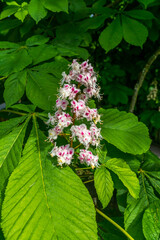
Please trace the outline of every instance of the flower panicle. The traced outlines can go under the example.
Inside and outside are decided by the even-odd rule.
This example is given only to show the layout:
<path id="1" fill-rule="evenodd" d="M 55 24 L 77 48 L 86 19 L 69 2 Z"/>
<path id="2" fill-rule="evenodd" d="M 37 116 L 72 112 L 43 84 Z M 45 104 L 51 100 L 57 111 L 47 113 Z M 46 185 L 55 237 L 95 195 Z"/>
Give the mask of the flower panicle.
<path id="1" fill-rule="evenodd" d="M 54 127 L 48 130 L 48 140 L 54 144 L 54 146 L 50 153 L 52 157 L 57 156 L 58 165 L 62 166 L 63 164 L 70 165 L 74 159 L 74 154 L 78 154 L 78 158 L 81 164 L 85 164 L 93 168 L 98 167 L 98 156 L 93 154 L 92 152 L 88 150 L 90 146 L 96 147 L 100 145 L 100 141 L 102 137 L 100 133 L 101 129 L 96 126 L 97 123 L 101 123 L 100 116 L 96 108 L 90 108 L 88 105 L 88 100 L 93 97 L 100 99 L 100 89 L 97 83 L 97 79 L 96 74 L 88 60 L 80 64 L 75 59 L 70 66 L 70 70 L 68 76 L 64 71 L 62 74 L 62 78 L 59 91 L 55 105 L 56 110 L 54 115 L 48 114 L 48 121 L 45 123 Z M 69 144 L 62 146 L 57 147 L 56 143 L 58 136 L 64 136 L 66 135 L 65 131 L 66 127 L 69 132 L 70 137 L 68 140 Z M 75 126 L 75 120 L 82 120 L 86 121 L 90 123 L 90 128 L 88 129 L 86 124 L 84 123 Z M 78 153 L 77 151 L 77 147 L 73 148 L 73 141 L 78 139 L 80 148 Z"/>

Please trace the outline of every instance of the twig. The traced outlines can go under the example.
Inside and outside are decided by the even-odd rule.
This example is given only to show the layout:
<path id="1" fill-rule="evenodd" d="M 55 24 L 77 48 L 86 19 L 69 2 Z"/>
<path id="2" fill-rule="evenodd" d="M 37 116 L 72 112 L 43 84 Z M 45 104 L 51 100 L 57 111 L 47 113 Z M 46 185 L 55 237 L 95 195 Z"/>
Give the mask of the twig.
<path id="1" fill-rule="evenodd" d="M 6 112 L 15 114 L 23 116 L 27 115 L 27 113 L 24 113 L 11 110 L 0 110 L 0 112 Z"/>
<path id="2" fill-rule="evenodd" d="M 160 47 L 149 59 L 142 71 L 140 75 L 139 79 L 135 86 L 134 91 L 134 93 L 132 97 L 131 103 L 129 108 L 129 112 L 133 113 L 134 111 L 135 106 L 137 101 L 138 94 L 141 87 L 148 72 L 151 66 L 156 59 L 157 59 L 158 55 L 160 55 Z"/>
<path id="3" fill-rule="evenodd" d="M 98 209 L 96 207 L 96 211 L 103 217 L 107 220 L 117 228 L 126 236 L 127 236 L 128 239 L 133 240 L 134 240 L 124 229 L 110 218 Z"/>

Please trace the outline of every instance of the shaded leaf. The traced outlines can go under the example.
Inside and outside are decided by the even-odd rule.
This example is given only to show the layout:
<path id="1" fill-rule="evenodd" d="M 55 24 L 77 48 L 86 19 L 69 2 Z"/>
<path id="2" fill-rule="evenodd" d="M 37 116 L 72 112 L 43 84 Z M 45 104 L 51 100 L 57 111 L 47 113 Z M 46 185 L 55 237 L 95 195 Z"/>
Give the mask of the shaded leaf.
<path id="1" fill-rule="evenodd" d="M 105 28 L 106 29 L 102 31 L 99 38 L 99 41 L 101 45 L 105 50 L 107 52 L 112 49 L 114 48 L 121 42 L 122 38 L 122 29 L 120 21 L 120 19 L 118 16 L 109 26 Z"/>
<path id="2" fill-rule="evenodd" d="M 148 35 L 148 31 L 146 27 L 141 23 L 137 21 L 132 19 L 125 16 L 122 16 L 122 20 L 123 36 L 125 41 L 133 45 L 142 47 L 146 40 Z"/>
<path id="3" fill-rule="evenodd" d="M 7 108 L 11 106 L 13 104 L 20 100 L 23 95 L 25 90 L 26 82 L 27 73 L 26 71 L 22 71 L 13 74 L 9 76 L 5 82 L 4 98 L 6 105 Z"/>
<path id="4" fill-rule="evenodd" d="M 44 44 L 49 41 L 49 38 L 42 35 L 35 35 L 31 37 L 26 40 L 26 45 L 29 46 L 41 45 Z"/>
<path id="5" fill-rule="evenodd" d="M 28 54 L 27 50 L 22 48 L 17 51 L 14 52 L 10 54 L 6 54 L 2 57 L 4 58 L 0 58 L 0 71 L 2 76 L 7 76 L 12 73 L 21 71 L 22 70 L 27 66 L 32 63 L 32 59 L 31 58 Z"/>
<path id="6" fill-rule="evenodd" d="M 32 70 L 28 71 L 27 80 L 26 90 L 26 94 L 28 98 L 34 105 L 39 107 L 45 110 L 51 110 L 55 104 L 55 103 L 57 96 L 56 96 L 58 85 L 59 80 L 49 74 L 41 72 L 31 71 Z"/>
<path id="7" fill-rule="evenodd" d="M 23 117 L 18 117 L 11 119 L 10 119 L 6 121 L 0 122 L 0 138 L 1 138 L 5 135 L 7 135 L 10 131 L 14 130 L 12 129 L 18 125 L 18 124 L 23 122 L 27 116 L 21 116 Z"/>
<path id="8" fill-rule="evenodd" d="M 146 209 L 143 216 L 143 222 L 142 220 L 143 227 L 143 231 L 145 236 L 147 240 L 159 240 L 160 234 L 160 201 L 156 201 L 150 205 L 149 208 Z"/>
<path id="9" fill-rule="evenodd" d="M 16 104 L 10 107 L 11 108 L 21 110 L 27 112 L 34 112 L 36 107 L 36 106 L 29 104 L 28 105 L 22 104 Z"/>
<path id="10" fill-rule="evenodd" d="M 113 182 L 111 176 L 109 172 L 106 168 L 102 167 L 101 168 L 97 168 L 94 175 L 94 182 L 97 194 L 98 194 L 98 197 L 102 204 L 103 208 L 107 207 L 107 206 L 110 201 L 113 194 L 113 190 L 114 190 L 113 186 Z"/>
<path id="11" fill-rule="evenodd" d="M 124 13 L 133 18 L 139 19 L 142 20 L 140 19 L 144 20 L 148 20 L 153 19 L 155 18 L 153 14 L 149 11 L 143 10 L 130 10 L 132 11 L 127 11 Z"/>
<path id="12" fill-rule="evenodd" d="M 60 0 L 56 1 L 48 0 L 44 0 L 43 4 L 46 9 L 47 7 L 47 9 L 52 11 L 53 12 L 58 12 L 63 11 L 68 13 L 68 0 Z"/>
<path id="13" fill-rule="evenodd" d="M 51 45 L 44 44 L 36 47 L 31 47 L 28 52 L 30 53 L 28 54 L 32 57 L 33 63 L 33 65 L 37 64 L 41 62 L 45 61 L 54 57 L 57 55 L 57 51 L 56 48 Z"/>
<path id="14" fill-rule="evenodd" d="M 3 10 L 0 14 L 0 20 L 1 20 L 7 17 L 13 15 L 16 11 L 17 13 L 17 11 L 19 7 L 17 6 L 8 6 L 5 8 L 3 8 Z"/>
<path id="15" fill-rule="evenodd" d="M 141 240 L 145 239 L 143 235 L 142 228 L 142 218 L 145 210 L 153 201 L 158 200 L 154 194 L 153 188 L 151 187 L 146 179 L 142 173 L 140 177 L 140 184 L 141 188 L 140 191 L 140 195 L 138 199 L 135 199 L 129 195 L 128 194 L 127 201 L 127 208 L 125 209 L 124 218 L 125 228 L 130 235 L 137 240 Z"/>
<path id="16" fill-rule="evenodd" d="M 42 0 L 31 0 L 28 6 L 28 9 L 29 13 L 31 16 L 36 22 L 37 23 L 47 15 L 47 11 L 44 7 L 42 3 L 43 3 Z"/>

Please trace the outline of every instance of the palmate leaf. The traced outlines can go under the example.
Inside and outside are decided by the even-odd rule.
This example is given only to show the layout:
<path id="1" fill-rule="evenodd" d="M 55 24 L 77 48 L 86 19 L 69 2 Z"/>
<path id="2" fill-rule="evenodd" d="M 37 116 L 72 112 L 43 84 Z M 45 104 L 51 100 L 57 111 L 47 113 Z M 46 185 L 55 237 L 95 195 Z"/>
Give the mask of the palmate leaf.
<path id="1" fill-rule="evenodd" d="M 34 105 L 39 107 L 45 110 L 51 110 L 55 104 L 56 99 L 56 95 L 58 86 L 59 79 L 58 79 L 51 75 L 40 71 L 34 71 L 28 70 L 27 81 L 26 90 L 26 94 L 28 98 Z"/>
<path id="2" fill-rule="evenodd" d="M 97 239 L 97 228 L 95 220 L 95 212 L 92 200 L 87 190 L 79 178 L 69 167 L 61 168 L 54 167 L 47 158 L 47 149 L 44 135 L 38 130 L 35 118 L 34 119 L 34 126 L 23 153 L 23 156 L 20 163 L 11 176 L 8 184 L 2 209 L 2 227 L 6 240 L 16 240 L 20 239 L 31 240 L 39 239 L 43 240 L 64 239 L 80 239 L 82 240 Z"/>
<path id="3" fill-rule="evenodd" d="M 40 0 L 31 0 L 28 6 L 28 9 L 29 13 L 31 16 L 36 22 L 37 23 L 47 15 L 47 11 L 44 7 L 42 3 L 44 1 Z"/>
<path id="4" fill-rule="evenodd" d="M 13 74 L 9 76 L 5 82 L 5 86 L 4 97 L 6 105 L 7 108 L 11 106 L 13 104 L 20 100 L 24 93 L 25 89 L 27 73 L 26 71 L 22 71 Z"/>
<path id="5" fill-rule="evenodd" d="M 156 201 L 150 205 L 148 209 L 146 209 L 144 214 L 143 217 L 143 222 L 142 220 L 143 227 L 143 231 L 145 236 L 147 240 L 159 240 L 160 234 L 160 201 Z"/>
<path id="6" fill-rule="evenodd" d="M 109 159 L 104 165 L 111 170 L 116 174 L 117 174 L 119 178 L 128 189 L 133 198 L 138 198 L 139 196 L 140 187 L 139 183 L 138 178 L 137 178 L 135 173 L 131 170 L 129 166 L 124 160 L 116 158 L 111 158 L 113 159 Z"/>
<path id="7" fill-rule="evenodd" d="M 27 116 L 21 116 L 23 117 L 19 117 L 8 120 L 9 121 L 4 121 L 0 123 L 0 138 L 1 138 L 5 135 L 9 133 L 9 132 L 13 130 L 14 126 L 15 127 L 20 123 L 24 121 Z"/>
<path id="8" fill-rule="evenodd" d="M 102 109 L 101 108 L 100 113 L 102 113 L 102 118 L 103 124 L 101 130 L 102 137 L 107 141 L 115 146 L 124 152 L 131 153 L 135 155 L 137 154 L 141 154 L 145 152 L 149 149 L 151 141 L 149 137 L 148 130 L 146 126 L 142 123 L 138 121 L 137 117 L 131 113 L 121 112 L 116 109 L 110 109 L 106 110 Z"/>
<path id="9" fill-rule="evenodd" d="M 12 73 L 21 71 L 22 70 L 27 66 L 32 63 L 32 59 L 28 54 L 27 50 L 23 48 L 21 49 L 16 50 L 18 51 L 13 52 L 10 54 L 6 54 L 1 58 L 0 59 L 0 72 L 2 76 L 7 76 Z"/>
<path id="10" fill-rule="evenodd" d="M 28 119 L 21 125 L 13 130 L 12 132 L 0 139 L 0 192 L 3 190 L 5 183 L 9 176 L 17 165 L 21 156 L 21 154 L 22 146 L 25 134 L 26 127 L 29 119 L 31 118 L 29 116 Z"/>
<path id="11" fill-rule="evenodd" d="M 107 52 L 112 49 L 116 47 L 122 40 L 123 36 L 122 27 L 120 22 L 120 18 L 118 17 L 105 29 L 104 30 L 100 35 L 99 40 L 99 41 L 101 45 L 106 51 Z"/>
<path id="12" fill-rule="evenodd" d="M 144 238 L 142 230 L 142 220 L 145 209 L 154 201 L 159 199 L 154 195 L 154 192 L 152 187 L 151 187 L 146 179 L 143 174 L 141 175 L 140 176 L 140 184 L 141 188 L 140 191 L 140 195 L 138 199 L 135 199 L 129 195 L 128 194 L 127 201 L 127 208 L 125 209 L 124 218 L 125 228 L 134 239 L 139 240 L 143 240 Z"/>
<path id="13" fill-rule="evenodd" d="M 107 207 L 107 206 L 110 201 L 113 194 L 113 190 L 114 190 L 113 186 L 113 182 L 109 171 L 106 168 L 102 167 L 101 168 L 97 168 L 94 175 L 94 182 L 97 194 L 98 194 L 98 197 L 102 204 L 103 208 Z"/>

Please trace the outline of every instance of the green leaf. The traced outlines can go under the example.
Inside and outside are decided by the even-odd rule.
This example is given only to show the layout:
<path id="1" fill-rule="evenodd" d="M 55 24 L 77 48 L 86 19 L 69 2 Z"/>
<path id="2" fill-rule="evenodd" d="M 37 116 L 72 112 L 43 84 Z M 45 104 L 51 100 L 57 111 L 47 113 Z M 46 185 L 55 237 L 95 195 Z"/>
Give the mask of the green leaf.
<path id="1" fill-rule="evenodd" d="M 124 218 L 125 228 L 129 234 L 131 234 L 132 237 L 137 240 L 143 240 L 144 238 L 142 231 L 142 220 L 143 214 L 145 210 L 153 201 L 158 200 L 154 194 L 153 188 L 150 186 L 143 173 L 142 173 L 140 177 L 140 184 L 141 188 L 140 191 L 140 195 L 138 199 L 135 199 L 129 195 L 128 194 L 127 201 L 127 208 L 125 209 Z"/>
<path id="2" fill-rule="evenodd" d="M 19 117 L 7 120 L 7 121 L 0 122 L 0 138 L 1 138 L 5 135 L 6 135 L 11 131 L 12 131 L 14 127 L 15 127 L 20 123 L 21 123 L 25 120 L 27 116 L 21 116 L 23 117 Z"/>
<path id="3" fill-rule="evenodd" d="M 20 159 L 21 155 L 22 146 L 26 128 L 28 121 L 27 121 L 21 125 L 13 130 L 12 132 L 0 139 L 0 192 L 4 190 L 5 185 L 8 178 L 16 166 L 17 166 Z"/>
<path id="4" fill-rule="evenodd" d="M 94 175 L 94 182 L 97 194 L 98 194 L 98 197 L 102 204 L 103 208 L 107 207 L 107 206 L 110 201 L 113 194 L 114 187 L 113 186 L 113 182 L 111 176 L 109 172 L 106 168 L 102 167 L 101 168 L 97 168 Z"/>
<path id="5" fill-rule="evenodd" d="M 131 153 L 135 155 L 137 154 L 141 154 L 145 152 L 149 149 L 151 141 L 149 137 L 148 130 L 146 126 L 142 123 L 138 121 L 137 117 L 131 113 L 121 112 L 116 109 L 110 109 L 106 110 L 102 109 L 98 111 L 103 114 L 101 118 L 103 122 L 102 128 L 101 129 L 101 133 L 103 138 L 110 143 L 114 145 L 122 151 L 124 152 Z"/>
<path id="6" fill-rule="evenodd" d="M 28 113 L 33 112 L 34 112 L 36 108 L 36 106 L 29 104 L 27 105 L 23 104 L 16 104 L 10 107 L 11 108 L 21 110 L 26 112 L 30 112 Z"/>
<path id="7" fill-rule="evenodd" d="M 155 18 L 153 14 L 151 12 L 144 10 L 133 10 L 129 11 L 126 11 L 125 14 L 133 18 L 143 20 L 150 20 Z"/>
<path id="8" fill-rule="evenodd" d="M 4 41 L 0 41 L 0 49 L 6 48 L 4 49 L 10 49 L 11 48 L 16 49 L 20 47 L 20 45 L 16 43 Z"/>
<path id="9" fill-rule="evenodd" d="M 2 34 L 5 30 L 5 34 L 7 30 L 7 32 L 10 30 L 20 26 L 22 23 L 20 20 L 16 19 L 4 19 L 4 20 L 0 22 L 0 31 Z"/>
<path id="10" fill-rule="evenodd" d="M 56 1 L 48 0 L 44 0 L 43 4 L 46 9 L 47 7 L 47 9 L 52 11 L 53 12 L 58 12 L 63 11 L 68 13 L 68 0 L 60 0 Z"/>
<path id="11" fill-rule="evenodd" d="M 148 5 L 156 1 L 154 0 L 138 0 L 138 2 L 142 3 L 146 9 L 148 6 Z"/>
<path id="12" fill-rule="evenodd" d="M 58 85 L 59 80 L 49 74 L 41 72 L 32 71 L 28 71 L 27 83 L 26 88 L 26 94 L 29 100 L 35 105 L 45 110 L 51 110 L 55 104 Z"/>
<path id="13" fill-rule="evenodd" d="M 28 140 L 24 150 L 22 159 L 10 178 L 5 195 L 2 211 L 2 229 L 7 240 L 20 239 L 30 240 L 33 239 L 49 240 L 54 239 L 75 239 L 88 240 L 90 239 L 97 240 L 97 228 L 95 218 L 95 212 L 93 202 L 87 190 L 77 175 L 68 167 L 62 168 L 58 168 L 52 165 L 50 161 L 47 159 L 48 145 L 45 141 L 45 136 L 38 129 L 34 118 L 34 127 Z"/>
<path id="14" fill-rule="evenodd" d="M 99 162 L 103 164 L 104 162 L 105 164 L 106 160 L 107 150 L 105 145 L 104 145 L 100 148 L 99 146 L 96 150 L 98 155 L 99 161 Z"/>
<path id="15" fill-rule="evenodd" d="M 24 7 L 20 7 L 18 11 L 14 14 L 14 16 L 23 22 L 25 18 L 28 14 L 28 12 L 27 5 L 29 4 L 25 5 Z M 26 2 L 21 3 L 23 4 Z"/>
<path id="16" fill-rule="evenodd" d="M 101 33 L 99 39 L 99 41 L 101 45 L 105 50 L 107 52 L 112 49 L 116 47 L 122 40 L 122 29 L 120 21 L 120 18 L 118 17 L 106 28 Z"/>
<path id="17" fill-rule="evenodd" d="M 153 153 L 150 151 L 148 151 L 148 152 L 144 154 L 143 163 L 141 167 L 143 170 L 150 171 L 159 171 L 160 167 L 160 161 L 158 157 Z"/>
<path id="18" fill-rule="evenodd" d="M 44 63 L 40 65 L 36 66 L 32 68 L 33 70 L 42 71 L 44 73 L 50 73 L 57 77 L 57 78 L 61 79 L 62 77 L 62 73 L 63 71 L 67 71 L 68 70 L 69 60 L 68 62 L 65 58 L 58 56 L 55 59 L 55 61 L 47 63 Z"/>
<path id="19" fill-rule="evenodd" d="M 22 71 L 13 74 L 9 76 L 5 82 L 4 101 L 5 99 L 6 106 L 7 108 L 11 106 L 13 104 L 20 100 L 23 95 L 25 90 L 26 82 L 27 73 L 26 71 Z"/>
<path id="20" fill-rule="evenodd" d="M 28 9 L 29 13 L 31 16 L 36 22 L 37 23 L 47 15 L 47 11 L 44 7 L 42 3 L 42 0 L 31 0 L 28 6 Z"/>
<path id="21" fill-rule="evenodd" d="M 145 236 L 147 240 L 159 240 L 160 236 L 160 201 L 156 201 L 150 205 L 148 209 L 146 209 L 144 214 L 143 217 L 143 222 L 142 220 L 143 227 L 143 231 Z"/>
<path id="22" fill-rule="evenodd" d="M 14 53 L 4 55 L 3 58 L 0 58 L 0 71 L 2 76 L 7 76 L 12 73 L 21 71 L 22 70 L 27 66 L 32 63 L 32 59 L 31 58 L 28 54 L 27 50 L 22 48 L 17 51 L 13 52 Z"/>
<path id="23" fill-rule="evenodd" d="M 29 50 L 29 54 L 32 58 L 33 62 L 33 65 L 35 65 L 39 63 L 50 59 L 56 56 L 57 55 L 57 51 L 56 48 L 51 45 L 44 44 L 36 47 L 31 47 Z"/>
<path id="24" fill-rule="evenodd" d="M 122 22 L 123 34 L 124 40 L 130 44 L 137 46 L 138 46 L 142 47 L 146 40 L 148 35 L 148 31 L 146 27 L 144 25 L 137 21 L 122 15 Z"/>
<path id="25" fill-rule="evenodd" d="M 44 44 L 49 41 L 49 38 L 42 35 L 35 35 L 31 37 L 26 40 L 26 45 L 30 47 L 31 46 L 40 45 Z"/>
<path id="26" fill-rule="evenodd" d="M 138 179 L 135 173 L 133 172 L 125 161 L 121 159 L 115 158 L 111 159 L 109 159 L 104 165 L 111 170 L 116 174 L 118 175 L 119 179 L 123 182 L 124 186 L 126 186 L 130 193 L 132 197 L 136 198 L 140 197 L 139 196 L 140 187 Z"/>
<path id="27" fill-rule="evenodd" d="M 0 14 L 0 20 L 4 19 L 5 18 L 10 16 L 16 12 L 17 12 L 17 11 L 19 7 L 17 6 L 7 6 L 7 7 L 3 9 L 3 10 Z"/>
<path id="28" fill-rule="evenodd" d="M 20 7 L 20 6 L 16 1 L 12 1 L 10 2 L 6 2 L 7 5 L 12 6 L 16 6 Z"/>
<path id="29" fill-rule="evenodd" d="M 145 176 L 147 177 L 152 185 L 159 194 L 160 194 L 160 178 L 158 179 L 156 179 L 156 173 L 155 171 L 154 177 L 150 177 L 152 176 L 152 172 L 146 172 L 144 171 Z M 157 173 L 157 178 L 160 174 L 158 175 Z"/>

